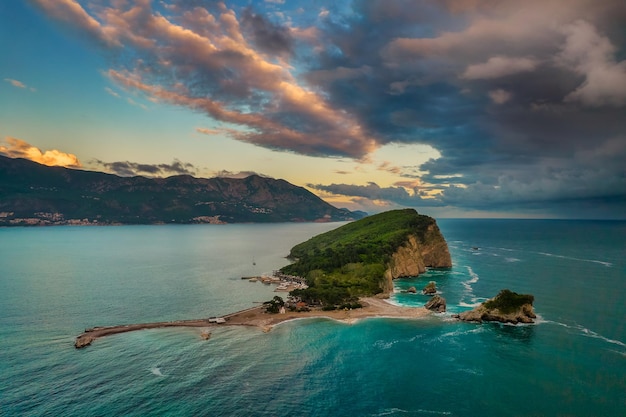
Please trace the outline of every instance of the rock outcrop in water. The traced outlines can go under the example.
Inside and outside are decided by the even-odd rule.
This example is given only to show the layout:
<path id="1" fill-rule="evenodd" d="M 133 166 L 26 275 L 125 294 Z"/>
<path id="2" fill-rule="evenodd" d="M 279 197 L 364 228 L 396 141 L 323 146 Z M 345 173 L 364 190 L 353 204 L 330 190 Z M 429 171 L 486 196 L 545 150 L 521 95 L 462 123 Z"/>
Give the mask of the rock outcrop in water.
<path id="1" fill-rule="evenodd" d="M 435 281 L 431 281 L 422 289 L 422 293 L 426 295 L 432 295 L 436 294 L 437 290 Z"/>
<path id="2" fill-rule="evenodd" d="M 490 321 L 515 324 L 522 323 L 533 323 L 536 316 L 533 308 L 534 296 L 527 294 L 518 294 L 507 289 L 501 291 L 497 296 L 483 303 L 475 309 L 453 316 L 463 321 L 476 322 Z"/>
<path id="3" fill-rule="evenodd" d="M 446 299 L 438 295 L 434 295 L 425 305 L 424 307 L 429 310 L 441 313 L 446 311 Z"/>

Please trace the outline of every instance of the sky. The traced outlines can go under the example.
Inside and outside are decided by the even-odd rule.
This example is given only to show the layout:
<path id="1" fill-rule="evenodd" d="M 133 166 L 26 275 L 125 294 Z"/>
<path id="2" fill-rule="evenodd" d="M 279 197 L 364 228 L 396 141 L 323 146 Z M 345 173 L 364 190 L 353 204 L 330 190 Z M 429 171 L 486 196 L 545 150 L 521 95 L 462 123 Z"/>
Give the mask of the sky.
<path id="1" fill-rule="evenodd" d="M 0 2 L 0 155 L 30 159 L 41 163 L 117 174 L 156 177 L 187 174 L 199 177 L 260 175 L 282 179 L 306 188 L 335 206 L 373 213 L 407 206 L 436 217 L 573 218 L 626 219 L 626 3 L 622 0 L 223 0 L 33 0 Z"/>

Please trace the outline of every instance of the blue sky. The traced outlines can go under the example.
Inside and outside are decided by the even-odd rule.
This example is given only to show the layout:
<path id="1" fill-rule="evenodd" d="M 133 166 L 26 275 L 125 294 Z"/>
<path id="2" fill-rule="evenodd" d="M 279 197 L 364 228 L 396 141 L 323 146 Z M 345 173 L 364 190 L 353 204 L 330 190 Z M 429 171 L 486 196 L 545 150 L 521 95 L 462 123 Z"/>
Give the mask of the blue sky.
<path id="1" fill-rule="evenodd" d="M 442 0 L 264 1 L 32 0 L 0 3 L 0 154 L 43 162 L 126 175 L 164 176 L 186 174 L 203 177 L 259 174 L 284 179 L 307 188 L 337 206 L 374 212 L 399 207 L 413 207 L 423 213 L 444 217 L 539 217 L 626 218 L 626 4 L 622 1 L 559 0 L 547 1 Z"/>

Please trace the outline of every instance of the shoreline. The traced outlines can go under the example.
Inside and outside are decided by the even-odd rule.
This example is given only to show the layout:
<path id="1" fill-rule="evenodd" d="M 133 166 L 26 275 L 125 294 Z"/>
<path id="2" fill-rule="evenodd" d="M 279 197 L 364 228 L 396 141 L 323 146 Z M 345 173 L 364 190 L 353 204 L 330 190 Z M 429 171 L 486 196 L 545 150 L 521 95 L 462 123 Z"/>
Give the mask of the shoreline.
<path id="1" fill-rule="evenodd" d="M 345 323 L 351 324 L 361 319 L 370 318 L 390 318 L 413 319 L 426 317 L 432 315 L 430 311 L 422 307 L 404 307 L 395 305 L 378 298 L 369 297 L 359 299 L 363 306 L 359 309 L 349 310 L 334 310 L 330 311 L 316 310 L 305 312 L 290 312 L 274 314 L 266 313 L 263 306 L 257 306 L 222 316 L 225 322 L 217 323 L 212 319 L 199 319 L 171 321 L 95 327 L 87 329 L 83 333 L 76 337 L 74 345 L 76 349 L 84 348 L 99 338 L 111 335 L 140 330 L 171 327 L 196 327 L 203 328 L 221 326 L 247 326 L 258 327 L 264 332 L 269 332 L 275 326 L 289 321 L 312 318 L 326 318 Z"/>

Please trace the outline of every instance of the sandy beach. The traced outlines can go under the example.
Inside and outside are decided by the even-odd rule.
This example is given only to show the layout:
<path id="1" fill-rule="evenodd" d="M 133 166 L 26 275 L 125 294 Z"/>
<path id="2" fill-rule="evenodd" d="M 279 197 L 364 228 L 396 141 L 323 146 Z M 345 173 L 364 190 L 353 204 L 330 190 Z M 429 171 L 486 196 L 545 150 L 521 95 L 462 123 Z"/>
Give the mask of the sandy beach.
<path id="1" fill-rule="evenodd" d="M 96 327 L 88 329 L 76 338 L 75 347 L 82 348 L 89 345 L 98 338 L 110 335 L 139 330 L 170 327 L 195 327 L 206 328 L 216 326 L 238 325 L 255 326 L 267 332 L 277 325 L 284 322 L 298 319 L 317 318 L 328 318 L 348 323 L 352 323 L 360 319 L 375 317 L 402 318 L 419 318 L 427 316 L 432 312 L 422 307 L 403 307 L 392 304 L 382 299 L 370 298 L 359 299 L 364 308 L 349 310 L 339 310 L 331 311 L 313 310 L 306 312 L 287 312 L 283 314 L 267 314 L 263 306 L 255 307 L 223 316 L 225 323 L 221 324 L 214 323 L 208 319 L 184 320 L 165 322 L 143 323 L 116 326 Z"/>
<path id="2" fill-rule="evenodd" d="M 250 310 L 239 312 L 227 317 L 227 324 L 232 325 L 243 325 L 256 326 L 261 328 L 265 331 L 269 331 L 272 327 L 284 322 L 297 319 L 316 318 L 327 318 L 348 323 L 361 319 L 375 317 L 404 318 L 419 318 L 429 315 L 430 311 L 424 308 L 401 307 L 390 303 L 382 299 L 374 298 L 360 298 L 363 308 L 350 310 L 337 310 L 331 311 L 313 310 L 306 312 L 287 312 L 283 314 L 267 314 L 262 306 Z"/>

